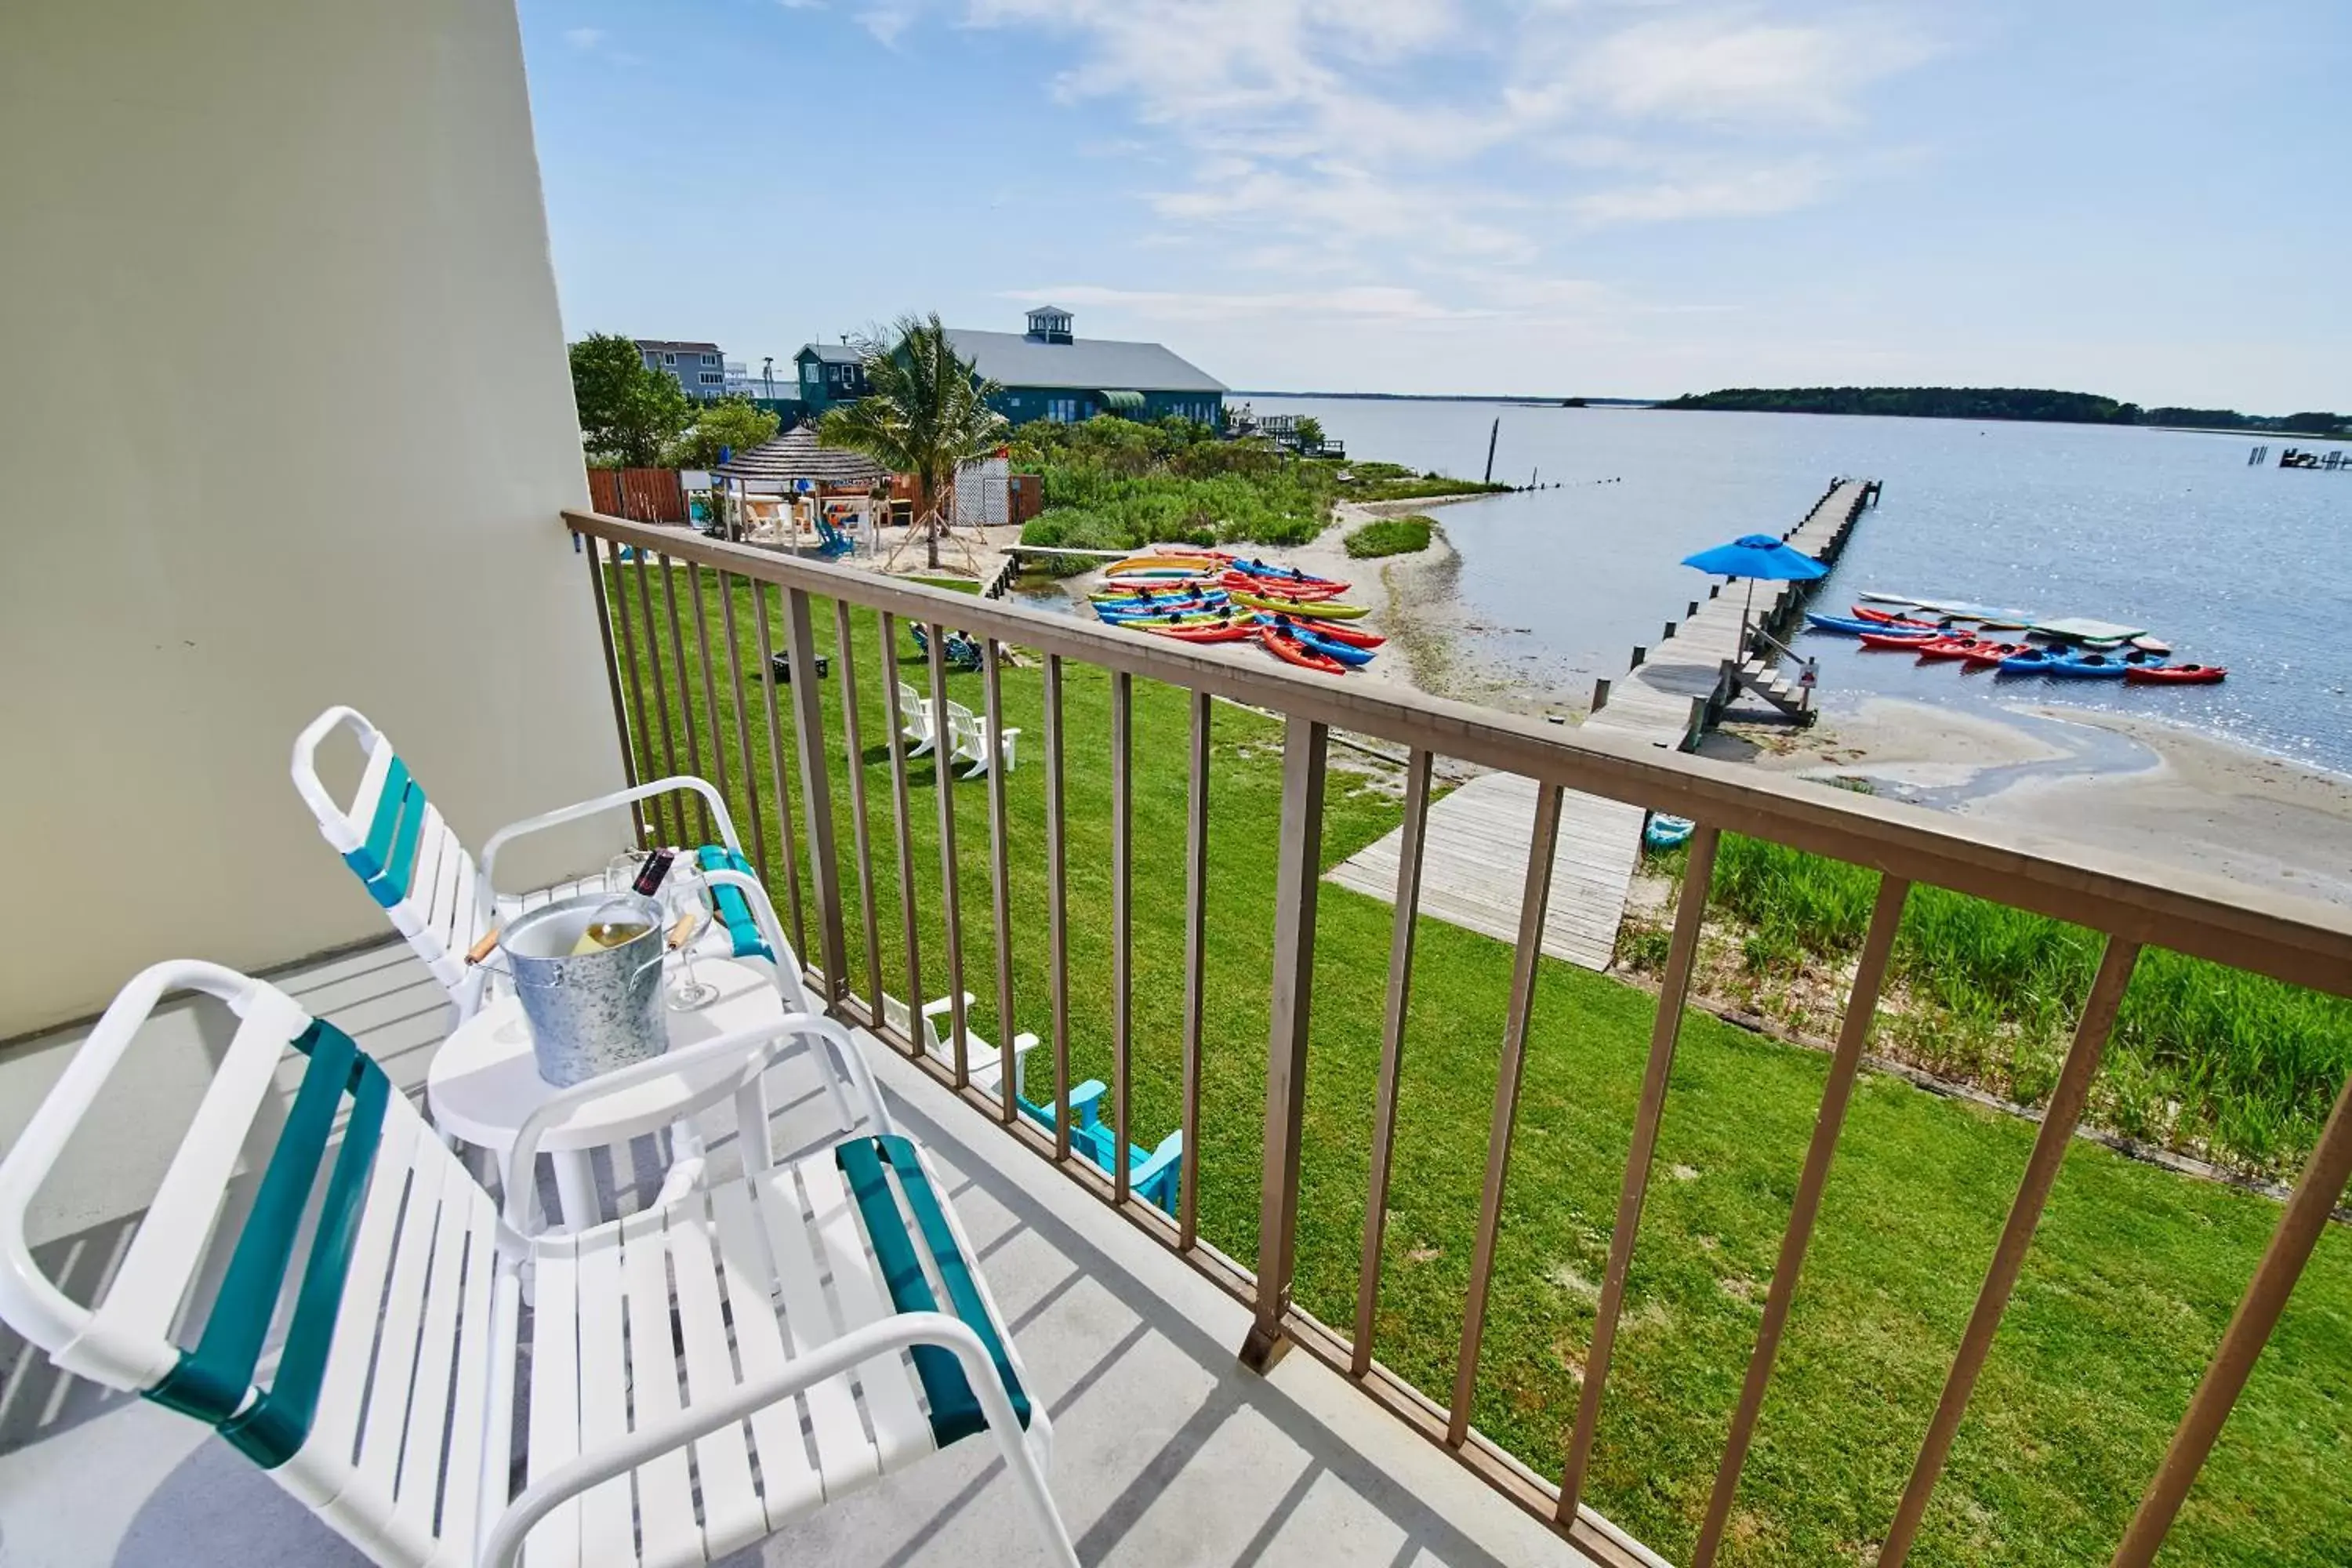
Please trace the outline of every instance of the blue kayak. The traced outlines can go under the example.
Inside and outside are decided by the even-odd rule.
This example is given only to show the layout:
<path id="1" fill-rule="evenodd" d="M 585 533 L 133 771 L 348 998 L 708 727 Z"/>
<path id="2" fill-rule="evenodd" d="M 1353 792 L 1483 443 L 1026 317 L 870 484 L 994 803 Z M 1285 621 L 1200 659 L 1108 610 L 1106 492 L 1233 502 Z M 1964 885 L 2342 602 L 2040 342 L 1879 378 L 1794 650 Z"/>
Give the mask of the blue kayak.
<path id="1" fill-rule="evenodd" d="M 2076 656 L 2056 655 L 2047 660 L 2047 673 L 2071 679 L 2122 679 L 2129 664 L 2122 658 L 2094 653 Z"/>
<path id="2" fill-rule="evenodd" d="M 1997 667 L 2000 671 L 2011 673 L 2049 673 L 2055 660 L 2048 650 L 2034 648 L 2002 658 Z"/>
<path id="3" fill-rule="evenodd" d="M 1195 606 L 1223 605 L 1228 599 L 1227 592 L 1220 588 L 1188 594 L 1167 593 L 1146 598 L 1139 596 L 1124 596 L 1094 598 L 1087 601 L 1098 609 L 1127 610 L 1157 609 L 1191 603 Z"/>
<path id="4" fill-rule="evenodd" d="M 1858 636 L 1865 633 L 1913 638 L 1923 641 L 1948 635 L 1945 627 L 1916 628 L 1891 624 L 1806 612 L 1806 619 L 1811 626 L 1818 629 L 1849 635 Z"/>
<path id="5" fill-rule="evenodd" d="M 1356 647 L 1316 635 L 1311 628 L 1294 621 L 1287 629 L 1296 639 L 1309 648 L 1350 667 L 1360 667 L 1369 663 L 1375 657 L 1374 650 Z"/>
<path id="6" fill-rule="evenodd" d="M 1652 813 L 1646 820 L 1643 836 L 1644 846 L 1654 850 L 1670 849 L 1684 843 L 1691 837 L 1696 826 L 1692 819 L 1659 813 Z"/>

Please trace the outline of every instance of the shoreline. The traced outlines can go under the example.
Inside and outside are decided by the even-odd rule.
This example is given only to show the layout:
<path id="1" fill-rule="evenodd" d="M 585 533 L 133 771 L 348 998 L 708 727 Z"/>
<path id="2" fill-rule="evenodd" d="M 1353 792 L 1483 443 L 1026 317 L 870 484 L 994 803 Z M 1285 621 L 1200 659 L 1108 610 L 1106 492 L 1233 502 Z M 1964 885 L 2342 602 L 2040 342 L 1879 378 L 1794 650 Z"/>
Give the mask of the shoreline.
<path id="1" fill-rule="evenodd" d="M 2352 907 L 2352 779 L 2175 721 L 2032 702 L 1965 709 L 1870 693 L 1833 700 L 1811 729 L 1735 722 L 1710 732 L 1699 754 L 1866 790 L 1876 795 L 2345 907 Z M 1585 710 L 1544 682 L 1476 652 L 1458 586 L 1462 554 L 1440 529 L 1423 555 L 1392 558 L 1358 578 L 1360 592 L 1379 594 L 1375 613 L 1402 658 L 1387 663 L 1386 680 L 1439 697 L 1579 723 Z M 1338 540 L 1362 518 L 1342 516 L 1315 542 L 1319 571 L 1370 564 L 1348 562 Z"/>
<path id="2" fill-rule="evenodd" d="M 1831 710 L 1808 731 L 1736 724 L 1710 734 L 1700 753 L 1867 791 L 1882 797 L 2054 837 L 2273 890 L 2352 908 L 2352 780 L 2170 721 L 2040 704 L 2002 705 L 1991 713 L 1954 710 L 1902 698 L 1870 696 Z"/>

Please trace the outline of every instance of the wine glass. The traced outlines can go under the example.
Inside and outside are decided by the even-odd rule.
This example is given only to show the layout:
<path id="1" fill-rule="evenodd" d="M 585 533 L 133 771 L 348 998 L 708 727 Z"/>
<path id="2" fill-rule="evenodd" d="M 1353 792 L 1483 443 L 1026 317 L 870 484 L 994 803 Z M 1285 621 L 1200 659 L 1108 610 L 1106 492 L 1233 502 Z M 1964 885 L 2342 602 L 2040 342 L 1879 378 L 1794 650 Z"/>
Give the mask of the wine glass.
<path id="1" fill-rule="evenodd" d="M 631 891 L 651 850 L 633 848 L 620 853 L 608 861 L 604 873 L 604 891 L 618 894 Z"/>
<path id="2" fill-rule="evenodd" d="M 708 1006 L 720 995 L 718 987 L 698 978 L 693 968 L 693 947 L 700 935 L 710 924 L 714 917 L 711 890 L 699 871 L 681 858 L 669 876 L 662 896 L 675 932 L 682 921 L 686 929 L 678 947 L 679 978 L 668 994 L 668 1005 L 673 1010 L 690 1011 Z"/>

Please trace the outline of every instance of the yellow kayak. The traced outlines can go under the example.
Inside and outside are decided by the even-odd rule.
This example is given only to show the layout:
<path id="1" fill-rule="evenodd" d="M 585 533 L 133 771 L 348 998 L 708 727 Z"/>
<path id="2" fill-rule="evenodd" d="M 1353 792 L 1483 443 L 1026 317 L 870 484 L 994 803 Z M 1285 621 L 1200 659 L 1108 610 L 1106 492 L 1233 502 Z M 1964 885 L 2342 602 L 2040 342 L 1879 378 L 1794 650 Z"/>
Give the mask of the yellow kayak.
<path id="1" fill-rule="evenodd" d="M 1228 596 L 1234 603 L 1272 613 L 1285 614 L 1298 618 L 1357 619 L 1368 614 L 1368 607 L 1332 601 L 1299 601 L 1257 595 L 1234 588 Z"/>
<path id="2" fill-rule="evenodd" d="M 1184 558 L 1137 556 L 1116 562 L 1104 568 L 1107 576 L 1177 572 L 1195 576 L 1214 577 L 1222 572 L 1222 563 L 1205 563 L 1198 557 Z"/>

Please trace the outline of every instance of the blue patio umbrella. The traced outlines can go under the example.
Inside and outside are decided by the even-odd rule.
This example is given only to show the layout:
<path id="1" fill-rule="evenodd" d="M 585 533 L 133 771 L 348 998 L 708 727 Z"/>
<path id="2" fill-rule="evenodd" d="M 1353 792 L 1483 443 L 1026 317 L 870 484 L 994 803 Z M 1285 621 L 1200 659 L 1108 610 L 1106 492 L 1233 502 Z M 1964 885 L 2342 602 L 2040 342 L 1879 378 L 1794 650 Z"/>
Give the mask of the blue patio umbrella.
<path id="1" fill-rule="evenodd" d="M 1754 580 L 1795 581 L 1817 579 L 1825 575 L 1828 569 L 1820 562 L 1771 535 L 1759 533 L 1744 536 L 1729 543 L 1716 546 L 1684 558 L 1682 563 L 1712 574 L 1748 580 L 1748 598 L 1743 604 L 1743 645 Z"/>

